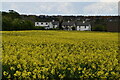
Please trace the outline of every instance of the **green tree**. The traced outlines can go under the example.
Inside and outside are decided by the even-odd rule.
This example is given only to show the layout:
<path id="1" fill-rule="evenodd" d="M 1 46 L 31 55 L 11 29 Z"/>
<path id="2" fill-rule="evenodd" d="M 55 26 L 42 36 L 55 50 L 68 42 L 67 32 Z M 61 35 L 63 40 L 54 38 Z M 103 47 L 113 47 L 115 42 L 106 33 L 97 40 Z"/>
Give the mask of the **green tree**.
<path id="1" fill-rule="evenodd" d="M 101 24 L 96 24 L 92 29 L 92 30 L 97 31 L 106 31 L 106 26 L 105 26 Z"/>
<path id="2" fill-rule="evenodd" d="M 13 27 L 13 29 L 16 30 L 29 30 L 34 28 L 33 25 L 33 23 L 31 21 L 19 19 L 14 19 L 13 23 L 12 21 Z"/>
<path id="3" fill-rule="evenodd" d="M 12 18 L 11 17 L 3 16 L 2 19 L 2 30 L 12 30 Z"/>
<path id="4" fill-rule="evenodd" d="M 13 18 L 20 18 L 20 14 L 17 12 L 13 10 L 9 10 L 9 12 L 8 16 L 12 17 Z"/>

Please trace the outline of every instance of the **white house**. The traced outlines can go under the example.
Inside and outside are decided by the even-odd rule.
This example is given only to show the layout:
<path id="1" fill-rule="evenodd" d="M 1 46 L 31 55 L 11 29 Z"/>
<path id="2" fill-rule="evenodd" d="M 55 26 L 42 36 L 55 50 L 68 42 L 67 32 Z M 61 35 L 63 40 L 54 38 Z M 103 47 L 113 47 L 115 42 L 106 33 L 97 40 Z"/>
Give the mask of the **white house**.
<path id="1" fill-rule="evenodd" d="M 62 24 L 63 31 L 64 30 L 72 30 L 73 27 L 75 27 L 75 22 L 73 21 L 64 21 Z"/>
<path id="2" fill-rule="evenodd" d="M 80 21 L 76 22 L 76 30 L 81 31 L 91 31 L 91 26 L 89 22 L 83 22 L 85 21 L 81 22 L 78 22 Z"/>
<path id="3" fill-rule="evenodd" d="M 45 27 L 45 29 L 49 29 L 53 28 L 52 22 L 35 22 L 35 26 L 38 26 Z"/>
<path id="4" fill-rule="evenodd" d="M 61 27 L 62 25 L 63 30 L 72 30 L 85 31 L 91 31 L 91 26 L 89 22 L 82 21 L 84 22 L 78 21 L 63 21 Z M 60 28 L 59 27 L 59 21 L 52 21 L 50 22 L 35 22 L 35 26 L 40 26 L 45 28 L 46 29 Z"/>
<path id="5" fill-rule="evenodd" d="M 55 21 L 53 20 L 52 22 L 53 28 L 59 28 L 59 21 Z"/>
<path id="6" fill-rule="evenodd" d="M 54 21 L 50 22 L 35 22 L 35 26 L 40 26 L 45 28 L 46 29 L 59 28 L 59 21 Z"/>

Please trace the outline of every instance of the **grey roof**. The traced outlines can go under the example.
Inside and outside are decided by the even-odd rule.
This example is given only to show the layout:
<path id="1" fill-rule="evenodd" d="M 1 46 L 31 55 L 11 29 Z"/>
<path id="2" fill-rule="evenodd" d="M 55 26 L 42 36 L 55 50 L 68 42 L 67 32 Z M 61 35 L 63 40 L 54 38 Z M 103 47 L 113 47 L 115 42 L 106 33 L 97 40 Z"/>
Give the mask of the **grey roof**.
<path id="1" fill-rule="evenodd" d="M 54 25 L 59 25 L 59 21 L 55 21 L 51 23 Z"/>
<path id="2" fill-rule="evenodd" d="M 83 22 L 78 21 L 74 24 L 76 24 L 76 26 L 87 26 L 91 24 L 88 22 L 83 23 Z"/>
<path id="3" fill-rule="evenodd" d="M 75 24 L 75 22 L 73 21 L 69 21 L 71 22 L 65 21 L 67 22 L 63 22 L 62 25 L 65 26 L 74 26 Z"/>

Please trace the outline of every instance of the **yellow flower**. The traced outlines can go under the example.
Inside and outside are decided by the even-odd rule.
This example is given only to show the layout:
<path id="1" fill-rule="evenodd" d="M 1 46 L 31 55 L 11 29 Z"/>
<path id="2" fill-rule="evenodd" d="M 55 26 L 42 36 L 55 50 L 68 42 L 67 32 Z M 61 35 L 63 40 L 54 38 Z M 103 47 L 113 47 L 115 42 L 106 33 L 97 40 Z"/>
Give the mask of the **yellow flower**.
<path id="1" fill-rule="evenodd" d="M 71 70 L 71 68 L 66 68 L 69 70 Z"/>
<path id="2" fill-rule="evenodd" d="M 10 70 L 15 70 L 15 68 L 14 67 L 10 67 Z"/>
<path id="3" fill-rule="evenodd" d="M 17 68 L 21 68 L 21 65 L 19 64 L 18 63 Z"/>
<path id="4" fill-rule="evenodd" d="M 3 74 L 3 75 L 7 76 L 5 75 L 8 75 L 8 72 L 4 71 Z"/>
<path id="5" fill-rule="evenodd" d="M 82 70 L 83 69 L 79 67 L 78 70 Z"/>
<path id="6" fill-rule="evenodd" d="M 21 74 L 21 72 L 19 71 L 15 71 L 17 72 L 13 75 L 16 76 L 20 76 Z"/>

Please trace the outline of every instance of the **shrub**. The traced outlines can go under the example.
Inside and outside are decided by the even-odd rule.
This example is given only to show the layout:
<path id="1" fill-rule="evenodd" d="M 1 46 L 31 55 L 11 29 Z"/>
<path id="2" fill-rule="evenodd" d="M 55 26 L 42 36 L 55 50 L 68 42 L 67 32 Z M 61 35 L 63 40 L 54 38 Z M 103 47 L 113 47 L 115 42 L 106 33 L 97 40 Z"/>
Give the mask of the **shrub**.
<path id="1" fill-rule="evenodd" d="M 94 31 L 106 31 L 106 26 L 99 24 L 97 25 L 96 25 L 91 29 Z"/>

